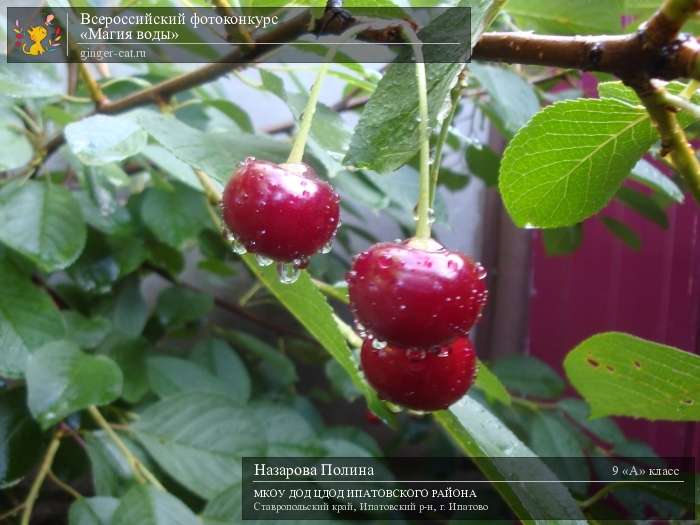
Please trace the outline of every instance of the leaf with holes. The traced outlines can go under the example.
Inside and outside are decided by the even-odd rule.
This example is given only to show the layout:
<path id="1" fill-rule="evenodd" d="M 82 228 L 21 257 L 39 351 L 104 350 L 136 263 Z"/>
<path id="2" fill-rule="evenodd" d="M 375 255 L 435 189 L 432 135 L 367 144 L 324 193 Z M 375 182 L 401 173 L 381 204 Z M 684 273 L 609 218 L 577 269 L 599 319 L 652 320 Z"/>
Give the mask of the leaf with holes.
<path id="1" fill-rule="evenodd" d="M 591 407 L 591 417 L 612 415 L 638 417 L 651 420 L 700 421 L 700 357 L 676 348 L 641 339 L 624 333 L 609 332 L 595 335 L 581 343 L 568 354 L 564 362 L 564 367 L 569 380 Z"/>
<path id="2" fill-rule="evenodd" d="M 547 228 L 573 225 L 594 214 L 604 207 L 617 191 L 621 183 L 640 158 L 658 138 L 645 110 L 613 99 L 577 99 L 557 103 L 546 108 L 533 117 L 516 135 L 505 151 L 500 170 L 499 185 L 507 210 L 517 226 Z"/>

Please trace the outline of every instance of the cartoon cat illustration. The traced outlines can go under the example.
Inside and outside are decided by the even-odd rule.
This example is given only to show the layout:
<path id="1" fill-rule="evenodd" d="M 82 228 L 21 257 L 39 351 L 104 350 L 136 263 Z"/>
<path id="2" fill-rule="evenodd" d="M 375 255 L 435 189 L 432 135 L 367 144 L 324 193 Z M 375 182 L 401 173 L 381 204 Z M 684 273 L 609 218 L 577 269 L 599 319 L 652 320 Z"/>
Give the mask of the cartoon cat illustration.
<path id="1" fill-rule="evenodd" d="M 28 51 L 26 43 L 23 46 L 23 52 L 28 55 L 39 55 L 43 54 L 47 50 L 42 46 L 42 42 L 47 36 L 48 32 L 46 28 L 42 26 L 36 26 L 29 29 L 27 33 L 29 37 L 33 43 Z"/>

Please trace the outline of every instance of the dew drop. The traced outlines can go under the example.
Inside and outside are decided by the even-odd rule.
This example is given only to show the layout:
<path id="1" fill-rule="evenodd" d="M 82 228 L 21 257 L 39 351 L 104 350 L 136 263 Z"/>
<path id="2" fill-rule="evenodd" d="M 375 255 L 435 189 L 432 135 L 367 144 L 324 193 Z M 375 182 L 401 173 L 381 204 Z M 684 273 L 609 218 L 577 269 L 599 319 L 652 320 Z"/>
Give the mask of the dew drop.
<path id="1" fill-rule="evenodd" d="M 260 267 L 267 267 L 274 263 L 274 260 L 266 256 L 260 254 L 256 254 L 255 258 L 257 263 Z"/>
<path id="2" fill-rule="evenodd" d="M 448 347 L 441 347 L 437 353 L 437 357 L 443 358 L 445 357 L 449 357 L 450 353 L 450 348 Z"/>
<path id="3" fill-rule="evenodd" d="M 297 270 L 304 269 L 308 267 L 311 260 L 307 257 L 300 257 L 293 260 L 292 263 Z"/>
<path id="4" fill-rule="evenodd" d="M 243 255 L 247 253 L 247 250 L 245 246 L 238 240 L 234 237 L 234 238 L 231 242 L 231 248 L 234 253 L 238 255 Z"/>
<path id="5" fill-rule="evenodd" d="M 433 208 L 428 208 L 428 223 L 432 225 L 435 221 L 435 212 Z"/>
<path id="6" fill-rule="evenodd" d="M 332 250 L 334 239 L 332 238 L 325 244 L 324 244 L 320 250 L 321 255 L 322 254 L 327 254 L 331 252 Z"/>
<path id="7" fill-rule="evenodd" d="M 408 359 L 414 361 L 418 361 L 422 360 L 426 358 L 426 350 L 417 348 L 411 348 L 406 351 L 406 355 Z"/>
<path id="8" fill-rule="evenodd" d="M 479 280 L 482 280 L 486 278 L 487 274 L 487 272 L 485 268 L 481 264 L 477 262 L 476 265 L 476 275 Z"/>
<path id="9" fill-rule="evenodd" d="M 376 338 L 372 340 L 372 347 L 377 350 L 382 350 L 387 347 L 387 342 L 386 342 Z"/>
<path id="10" fill-rule="evenodd" d="M 279 279 L 282 284 L 291 284 L 295 283 L 298 279 L 301 273 L 300 268 L 293 263 L 283 262 L 277 263 L 277 271 Z"/>

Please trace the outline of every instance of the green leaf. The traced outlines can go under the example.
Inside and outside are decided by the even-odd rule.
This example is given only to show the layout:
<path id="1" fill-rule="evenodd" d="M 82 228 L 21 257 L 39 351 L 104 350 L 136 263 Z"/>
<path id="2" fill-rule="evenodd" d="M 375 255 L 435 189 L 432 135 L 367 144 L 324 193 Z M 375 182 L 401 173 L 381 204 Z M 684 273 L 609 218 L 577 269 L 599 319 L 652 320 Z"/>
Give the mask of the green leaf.
<path id="1" fill-rule="evenodd" d="M 216 395 L 190 392 L 172 397 L 155 404 L 142 413 L 140 418 L 132 427 L 138 439 L 163 469 L 190 490 L 204 498 L 211 498 L 224 487 L 239 479 L 241 470 L 240 460 L 242 456 L 265 452 L 265 424 L 256 415 L 254 409 L 240 406 L 229 398 Z"/>
<path id="2" fill-rule="evenodd" d="M 122 452 L 116 446 L 112 440 L 102 431 L 92 431 L 84 434 L 86 450 L 91 466 L 92 480 L 96 495 L 118 497 L 124 494 L 132 486 L 139 482 L 134 476 L 133 469 Z M 143 450 L 127 436 L 121 435 L 121 439 L 133 454 L 147 466 L 148 462 Z"/>
<path id="3" fill-rule="evenodd" d="M 469 145 L 466 150 L 465 157 L 469 170 L 473 175 L 479 178 L 488 186 L 495 186 L 498 182 L 498 175 L 500 167 L 501 159 L 490 147 L 482 145 L 481 146 Z"/>
<path id="4" fill-rule="evenodd" d="M 210 373 L 202 367 L 188 360 L 172 357 L 159 356 L 149 358 L 147 362 L 148 377 L 151 388 L 159 397 L 165 398 L 186 392 L 197 392 L 214 394 L 228 397 L 237 402 L 244 403 L 247 398 L 241 398 L 237 387 L 226 382 Z"/>
<path id="5" fill-rule="evenodd" d="M 622 241 L 633 250 L 638 251 L 641 247 L 641 240 L 638 234 L 623 222 L 611 217 L 602 217 L 601 221 L 605 228 Z"/>
<path id="6" fill-rule="evenodd" d="M 0 375 L 11 378 L 21 378 L 29 355 L 32 351 L 48 342 L 64 337 L 65 329 L 60 315 L 50 297 L 32 284 L 27 276 L 23 274 L 8 260 L 0 258 L 0 329 L 2 348 L 0 355 Z"/>
<path id="7" fill-rule="evenodd" d="M 518 517 L 523 521 L 530 520 L 534 523 L 571 525 L 586 522 L 577 504 L 565 486 L 556 482 L 556 477 L 546 465 L 538 460 L 534 453 L 517 438 L 502 422 L 483 406 L 469 396 L 465 396 L 448 410 L 436 413 L 436 419 L 489 480 L 498 482 L 494 486 Z M 539 483 L 535 485 L 503 482 L 518 480 L 551 480 L 553 483 Z M 566 516 L 568 520 L 537 519 L 533 517 L 547 515 L 561 517 Z M 513 461 L 513 458 L 532 458 L 527 461 Z"/>
<path id="8" fill-rule="evenodd" d="M 259 69 L 259 72 L 262 83 L 262 87 L 266 90 L 272 93 L 282 100 L 286 100 L 287 94 L 284 85 L 284 81 L 280 77 L 265 69 Z"/>
<path id="9" fill-rule="evenodd" d="M 211 295 L 180 286 L 173 286 L 163 290 L 160 294 L 157 301 L 156 309 L 160 322 L 165 326 L 178 326 L 183 325 L 189 322 L 196 321 L 209 314 L 214 305 Z"/>
<path id="10" fill-rule="evenodd" d="M 284 354 L 280 350 L 253 336 L 242 332 L 226 331 L 223 335 L 233 344 L 238 347 L 243 348 L 260 360 L 258 367 L 259 372 L 264 378 L 268 384 L 277 387 L 286 388 L 293 384 L 298 378 L 294 363 Z"/>
<path id="11" fill-rule="evenodd" d="M 506 405 L 511 405 L 511 397 L 506 388 L 496 375 L 490 370 L 486 366 L 483 362 L 479 361 L 478 364 L 478 370 L 474 387 L 485 393 L 488 400 L 491 401 L 499 401 Z"/>
<path id="12" fill-rule="evenodd" d="M 419 133 L 416 121 L 418 114 L 417 82 L 415 75 L 415 63 L 394 63 L 390 65 L 364 109 L 354 132 L 344 163 L 355 167 L 368 168 L 381 173 L 393 171 L 414 157 L 419 148 Z M 419 36 L 423 42 L 464 42 L 457 50 L 452 45 L 448 54 L 441 46 L 427 46 L 424 50 L 428 94 L 429 116 L 429 126 L 433 128 L 439 125 L 444 115 L 443 106 L 465 60 L 470 53 L 469 42 L 475 44 L 483 31 L 491 22 L 505 2 L 501 0 L 482 0 L 471 3 L 471 21 L 469 12 L 462 8 L 449 9 L 420 31 Z M 437 52 L 441 56 L 433 56 Z"/>
<path id="13" fill-rule="evenodd" d="M 388 421 L 392 421 L 392 415 L 378 398 L 375 391 L 371 388 L 360 373 L 358 363 L 349 349 L 335 322 L 332 310 L 325 299 L 313 284 L 307 272 L 302 271 L 298 280 L 292 284 L 285 284 L 281 283 L 274 267 L 260 268 L 252 255 L 246 255 L 242 257 L 247 266 L 253 273 L 304 327 L 329 353 L 343 368 L 350 376 L 354 384 L 364 395 L 370 408 L 379 416 Z"/>
<path id="14" fill-rule="evenodd" d="M 134 339 L 120 339 L 112 340 L 106 349 L 103 350 L 105 354 L 116 362 L 122 371 L 124 379 L 122 396 L 124 400 L 130 403 L 135 403 L 141 400 L 145 394 L 149 391 L 149 386 L 147 374 L 146 360 L 151 346 L 147 339 L 141 338 Z"/>
<path id="15" fill-rule="evenodd" d="M 239 163 L 249 156 L 253 156 L 276 162 L 285 162 L 291 146 L 285 143 L 267 137 L 240 133 L 205 133 L 191 127 L 174 117 L 147 110 L 137 110 L 128 115 L 140 125 L 158 142 L 180 160 L 194 168 L 200 169 L 223 185 L 230 177 Z"/>
<path id="16" fill-rule="evenodd" d="M 345 122 L 339 114 L 323 104 L 318 103 L 313 119 L 308 142 L 309 151 L 313 153 L 325 167 L 329 177 L 334 177 L 344 170 L 341 161 L 350 143 L 351 134 Z M 292 93 L 287 96 L 286 100 L 296 119 L 300 120 L 308 99 L 306 95 L 298 93 Z"/>
<path id="17" fill-rule="evenodd" d="M 79 205 L 68 190 L 60 186 L 32 181 L 21 183 L 11 183 L 0 189 L 0 242 L 22 254 L 36 264 L 43 270 L 49 272 L 64 269 L 74 262 L 82 251 L 86 241 L 86 228 Z"/>
<path id="18" fill-rule="evenodd" d="M 569 481 L 589 481 L 590 473 L 587 463 L 582 459 L 577 459 L 585 456 L 580 444 L 578 432 L 557 414 L 543 411 L 538 411 L 533 417 L 529 441 L 533 452 L 543 458 L 557 458 L 550 461 L 544 460 L 557 475 L 561 479 Z M 585 496 L 587 489 L 587 483 L 567 484 L 568 489 Z"/>
<path id="19" fill-rule="evenodd" d="M 520 130 L 507 147 L 501 165 L 499 187 L 509 213 L 517 226 L 546 228 L 573 225 L 596 213 L 607 204 L 637 161 L 657 139 L 657 134 L 651 125 L 646 111 L 612 99 L 577 99 L 560 102 L 547 107 L 536 115 Z"/>
<path id="20" fill-rule="evenodd" d="M 140 282 L 138 278 L 134 277 L 124 281 L 111 302 L 104 311 L 103 315 L 111 320 L 113 327 L 117 333 L 130 337 L 136 337 L 141 335 L 147 321 L 149 314 L 148 307 L 141 293 L 140 286 Z"/>
<path id="21" fill-rule="evenodd" d="M 0 150 L 0 171 L 11 170 L 24 166 L 32 160 L 33 154 L 33 147 L 27 136 L 20 130 L 24 130 L 24 124 L 20 118 L 8 108 L 4 107 L 0 107 L 0 142 L 4 146 Z"/>
<path id="22" fill-rule="evenodd" d="M 506 135 L 514 135 L 540 108 L 540 103 L 534 88 L 522 76 L 507 68 L 496 66 L 471 63 L 468 67 L 469 71 L 475 76 L 481 85 L 488 93 L 491 99 L 487 106 L 493 109 L 501 129 Z"/>
<path id="23" fill-rule="evenodd" d="M 111 525 L 113 516 L 120 502 L 116 498 L 106 497 L 92 497 L 90 498 L 81 498 L 76 500 L 71 506 L 68 515 L 69 525 Z"/>
<path id="24" fill-rule="evenodd" d="M 614 34 L 623 32 L 621 18 L 623 14 L 630 14 L 626 8 L 627 0 L 606 0 L 602 2 L 590 2 L 590 0 L 510 0 L 507 4 L 505 10 L 515 21 L 520 29 L 533 30 L 547 34 L 576 35 Z M 658 1 L 654 7 L 658 9 Z"/>
<path id="25" fill-rule="evenodd" d="M 244 132 L 254 134 L 254 127 L 247 112 L 246 112 L 239 106 L 228 100 L 222 99 L 215 99 L 211 100 L 203 100 L 202 103 L 216 109 L 231 119 Z"/>
<path id="26" fill-rule="evenodd" d="M 0 486 L 8 486 L 19 480 L 33 467 L 37 464 L 41 456 L 44 446 L 41 430 L 28 412 L 26 404 L 26 392 L 21 388 L 15 388 L 11 390 L 0 392 Z"/>
<path id="27" fill-rule="evenodd" d="M 112 525 L 202 525 L 198 517 L 182 502 L 170 494 L 151 485 L 137 485 L 124 495 L 114 514 Z"/>
<path id="28" fill-rule="evenodd" d="M 615 445 L 626 442 L 626 438 L 618 426 L 612 419 L 606 418 L 590 419 L 590 411 L 586 403 L 579 399 L 571 398 L 567 398 L 559 401 L 557 405 L 561 410 L 591 433 L 600 439 L 608 443 Z"/>
<path id="29" fill-rule="evenodd" d="M 35 63 L 30 65 L 18 63 L 1 63 L 0 68 L 0 93 L 5 96 L 17 98 L 40 98 L 58 96 L 64 93 L 64 83 L 58 75 L 54 64 L 47 64 Z"/>
<path id="30" fill-rule="evenodd" d="M 251 392 L 251 381 L 245 365 L 238 355 L 224 340 L 210 338 L 199 341 L 192 352 L 191 359 L 223 381 L 227 386 L 233 398 L 245 403 L 249 399 Z"/>
<path id="31" fill-rule="evenodd" d="M 582 224 L 577 224 L 572 226 L 546 229 L 542 231 L 542 235 L 545 249 L 547 255 L 552 256 L 567 255 L 576 251 L 581 244 L 583 237 L 583 229 Z"/>
<path id="32" fill-rule="evenodd" d="M 71 150 L 82 163 L 89 165 L 102 165 L 123 160 L 137 154 L 147 145 L 147 132 L 127 117 L 123 116 L 93 115 L 67 125 L 64 131 L 66 141 Z"/>
<path id="33" fill-rule="evenodd" d="M 56 341 L 42 347 L 31 354 L 27 364 L 26 377 L 28 392 L 28 405 L 32 414 L 45 429 L 72 413 L 86 408 L 90 406 L 107 404 L 120 396 L 122 388 L 122 375 L 118 366 L 111 360 L 103 356 L 92 356 L 84 353 L 72 343 L 65 341 Z"/>
<path id="34" fill-rule="evenodd" d="M 236 525 L 244 523 L 249 523 L 253 525 L 330 525 L 337 523 L 330 515 L 326 518 L 320 519 L 318 513 L 314 512 L 315 520 L 250 520 L 242 521 L 242 482 L 239 480 L 226 488 L 215 497 L 208 502 L 201 516 L 204 525 Z"/>
<path id="35" fill-rule="evenodd" d="M 159 188 L 150 188 L 146 191 L 141 204 L 141 215 L 145 224 L 156 237 L 170 246 L 179 249 L 186 241 L 195 239 L 201 230 L 212 224 L 212 220 L 207 210 L 204 195 L 178 182 L 172 182 L 173 191 Z"/>
<path id="36" fill-rule="evenodd" d="M 666 213 L 662 207 L 648 195 L 624 186 L 617 191 L 616 198 L 626 206 L 634 210 L 643 217 L 653 222 L 664 229 L 668 229 L 668 221 Z"/>
<path id="37" fill-rule="evenodd" d="M 112 327 L 110 322 L 106 319 L 99 316 L 88 318 L 73 310 L 68 310 L 63 312 L 63 317 L 66 327 L 66 333 L 68 337 L 80 347 L 86 349 L 91 349 L 100 345 L 111 331 Z"/>
<path id="38" fill-rule="evenodd" d="M 545 398 L 555 398 L 562 394 L 566 386 L 562 378 L 544 362 L 532 356 L 512 355 L 494 362 L 491 366 L 492 372 L 511 390 L 523 395 Z"/>
<path id="39" fill-rule="evenodd" d="M 356 388 L 349 376 L 338 362 L 334 359 L 330 359 L 326 363 L 324 368 L 326 377 L 337 394 L 350 403 L 362 395 L 360 391 Z"/>
<path id="40" fill-rule="evenodd" d="M 700 419 L 700 357 L 676 348 L 656 343 L 618 332 L 608 332 L 595 335 L 581 343 L 568 354 L 564 361 L 564 367 L 569 380 L 591 407 L 591 417 L 614 415 L 637 417 L 651 420 L 696 421 Z"/>
<path id="41" fill-rule="evenodd" d="M 193 169 L 186 163 L 181 160 L 167 149 L 157 144 L 149 144 L 143 149 L 142 153 L 148 160 L 155 164 L 166 173 L 183 183 L 201 192 L 201 185 Z"/>
<path id="42" fill-rule="evenodd" d="M 632 170 L 630 177 L 634 180 L 654 190 L 659 192 L 673 201 L 680 203 L 684 202 L 684 195 L 682 191 L 672 179 L 663 173 L 651 163 L 643 159 L 641 159 Z"/>

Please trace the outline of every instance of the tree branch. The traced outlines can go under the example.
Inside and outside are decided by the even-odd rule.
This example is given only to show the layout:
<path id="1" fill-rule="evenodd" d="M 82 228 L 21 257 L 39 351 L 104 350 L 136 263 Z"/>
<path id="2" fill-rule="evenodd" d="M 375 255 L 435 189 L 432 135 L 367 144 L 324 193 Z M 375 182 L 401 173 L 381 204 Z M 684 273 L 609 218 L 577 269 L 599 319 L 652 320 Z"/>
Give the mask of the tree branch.
<path id="1" fill-rule="evenodd" d="M 700 79 L 700 45 L 695 39 L 678 37 L 678 32 L 682 25 L 698 8 L 698 0 L 666 0 L 660 9 L 635 33 L 625 35 L 579 36 L 543 36 L 527 32 L 485 33 L 474 48 L 471 59 L 477 60 L 596 71 L 610 73 L 625 81 L 642 78 L 657 78 L 667 80 L 682 78 Z M 259 59 L 265 54 L 274 50 L 276 45 L 252 45 L 238 47 L 219 62 L 211 63 L 136 92 L 118 100 L 105 103 L 96 111 L 106 114 L 115 114 L 143 105 L 162 102 L 176 94 L 209 82 Z M 289 42 L 309 32 L 317 32 L 320 27 L 326 32 L 341 33 L 356 22 L 352 20 L 325 25 L 323 19 L 310 31 L 312 20 L 311 13 L 306 11 L 293 19 L 277 26 L 259 39 L 256 43 Z M 64 137 L 60 133 L 46 144 L 47 154 L 51 154 L 64 142 Z M 386 37 L 386 33 L 367 32 L 360 37 L 376 41 Z"/>

